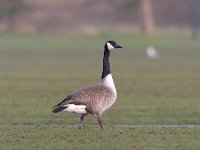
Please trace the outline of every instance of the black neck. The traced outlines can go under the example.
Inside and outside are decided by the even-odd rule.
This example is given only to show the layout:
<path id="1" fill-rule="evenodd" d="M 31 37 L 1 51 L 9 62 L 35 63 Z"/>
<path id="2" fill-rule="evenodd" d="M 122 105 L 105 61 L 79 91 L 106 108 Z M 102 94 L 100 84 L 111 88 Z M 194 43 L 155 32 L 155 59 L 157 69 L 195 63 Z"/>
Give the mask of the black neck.
<path id="1" fill-rule="evenodd" d="M 107 76 L 107 75 L 111 73 L 110 66 L 109 58 L 110 56 L 110 49 L 109 51 L 106 45 L 105 46 L 104 54 L 103 61 L 103 70 L 101 78 L 102 79 Z"/>

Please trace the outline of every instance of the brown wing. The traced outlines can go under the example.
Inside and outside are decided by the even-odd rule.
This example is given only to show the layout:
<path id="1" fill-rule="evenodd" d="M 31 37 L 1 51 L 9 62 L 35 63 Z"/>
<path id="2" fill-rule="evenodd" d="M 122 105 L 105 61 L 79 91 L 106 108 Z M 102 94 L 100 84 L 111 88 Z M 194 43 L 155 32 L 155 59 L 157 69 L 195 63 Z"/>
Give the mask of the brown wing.
<path id="1" fill-rule="evenodd" d="M 76 92 L 71 94 L 65 98 L 65 99 L 55 106 L 54 107 L 70 104 L 83 105 L 87 105 L 91 103 L 91 101 L 97 101 L 99 99 L 103 99 L 108 97 L 112 95 L 111 90 L 106 87 L 101 84 L 95 84 L 97 85 L 92 85 L 88 87 L 82 89 Z"/>

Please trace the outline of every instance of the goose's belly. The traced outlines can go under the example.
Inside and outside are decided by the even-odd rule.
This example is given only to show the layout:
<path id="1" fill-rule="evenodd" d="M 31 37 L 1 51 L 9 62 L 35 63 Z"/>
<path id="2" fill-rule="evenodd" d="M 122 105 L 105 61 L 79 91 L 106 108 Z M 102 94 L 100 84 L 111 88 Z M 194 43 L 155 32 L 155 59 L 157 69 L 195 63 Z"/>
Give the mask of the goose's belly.
<path id="1" fill-rule="evenodd" d="M 105 111 L 111 107 L 115 102 L 117 98 L 117 97 L 110 100 L 104 104 L 104 111 Z"/>
<path id="2" fill-rule="evenodd" d="M 101 111 L 103 112 L 110 108 L 115 102 L 117 98 L 117 96 L 113 96 L 112 98 L 106 99 L 103 101 L 102 102 L 99 109 L 103 110 Z"/>

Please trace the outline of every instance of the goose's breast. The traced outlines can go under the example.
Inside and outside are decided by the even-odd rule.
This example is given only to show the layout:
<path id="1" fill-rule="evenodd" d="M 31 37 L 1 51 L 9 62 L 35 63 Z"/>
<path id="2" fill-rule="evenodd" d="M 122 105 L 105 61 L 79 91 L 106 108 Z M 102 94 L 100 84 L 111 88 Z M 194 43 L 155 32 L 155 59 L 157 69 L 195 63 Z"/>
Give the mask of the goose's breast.
<path id="1" fill-rule="evenodd" d="M 117 92 L 115 86 L 114 81 L 111 74 L 107 75 L 106 77 L 102 79 L 102 83 L 105 87 L 109 88 L 112 93 L 112 96 L 116 97 L 117 96 Z"/>

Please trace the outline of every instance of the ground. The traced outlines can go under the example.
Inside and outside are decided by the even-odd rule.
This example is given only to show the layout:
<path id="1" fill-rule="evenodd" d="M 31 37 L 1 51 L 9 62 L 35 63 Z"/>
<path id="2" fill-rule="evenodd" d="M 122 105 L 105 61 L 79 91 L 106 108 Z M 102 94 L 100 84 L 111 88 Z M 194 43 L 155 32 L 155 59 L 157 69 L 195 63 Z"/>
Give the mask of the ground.
<path id="1" fill-rule="evenodd" d="M 200 62 L 200 43 L 199 39 L 194 40 L 188 37 L 174 37 L 160 36 L 148 38 L 130 34 L 102 34 L 96 36 L 71 35 L 73 36 L 49 34 L 35 35 L 19 34 L 9 35 L 1 34 L 0 39 L 0 90 L 1 95 L 0 116 L 1 120 L 0 125 L 0 149 L 50 149 L 54 150 L 73 149 L 131 149 L 166 150 L 189 149 L 198 150 L 200 146 L 199 142 L 200 138 L 200 127 L 175 127 L 177 128 L 147 126 L 141 127 L 136 125 L 168 125 L 185 124 L 200 125 L 200 70 L 199 66 Z M 52 107 L 70 93 L 77 89 L 99 81 L 101 73 L 102 65 L 103 46 L 104 42 L 111 39 L 115 40 L 125 48 L 111 52 L 111 69 L 118 93 L 118 97 L 117 101 L 110 110 L 106 111 L 103 115 L 103 122 L 105 129 L 101 130 L 97 125 L 97 121 L 95 117 L 91 116 L 86 116 L 85 121 L 86 127 L 81 130 L 76 129 L 80 116 L 76 114 L 66 113 L 52 114 Z M 160 57 L 156 59 L 151 59 L 146 56 L 146 47 L 153 46 L 159 51 Z M 126 127 L 116 125 L 135 125 Z"/>

